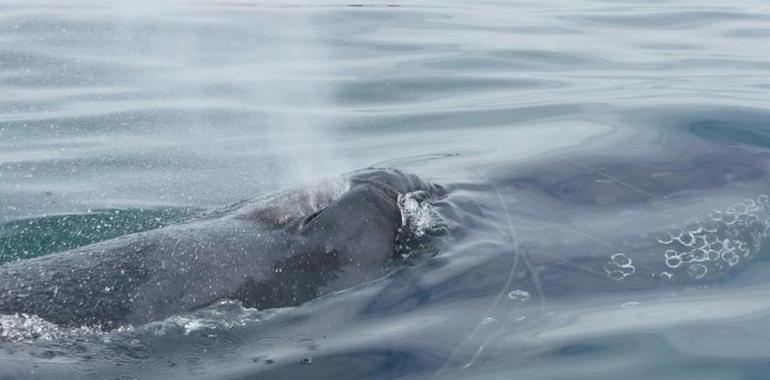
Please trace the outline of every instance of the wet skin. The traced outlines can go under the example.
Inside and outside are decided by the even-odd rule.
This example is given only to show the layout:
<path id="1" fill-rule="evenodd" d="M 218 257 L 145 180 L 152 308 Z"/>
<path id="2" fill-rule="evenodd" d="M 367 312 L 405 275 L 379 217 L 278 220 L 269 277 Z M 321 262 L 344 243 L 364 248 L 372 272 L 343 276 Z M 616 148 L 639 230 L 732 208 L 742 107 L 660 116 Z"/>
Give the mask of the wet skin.
<path id="1" fill-rule="evenodd" d="M 437 189 L 414 176 L 393 170 L 367 170 L 350 175 L 336 184 L 323 182 L 313 189 L 295 189 L 266 198 L 234 205 L 192 222 L 127 236 L 43 257 L 0 265 L 0 314 L 22 313 L 33 314 L 62 325 L 100 325 L 106 328 L 127 324 L 140 324 L 196 309 L 222 299 L 237 299 L 247 306 L 261 309 L 298 305 L 322 295 L 381 277 L 394 259 L 394 245 L 403 219 L 397 203 L 398 194 L 421 190 L 431 191 Z"/>

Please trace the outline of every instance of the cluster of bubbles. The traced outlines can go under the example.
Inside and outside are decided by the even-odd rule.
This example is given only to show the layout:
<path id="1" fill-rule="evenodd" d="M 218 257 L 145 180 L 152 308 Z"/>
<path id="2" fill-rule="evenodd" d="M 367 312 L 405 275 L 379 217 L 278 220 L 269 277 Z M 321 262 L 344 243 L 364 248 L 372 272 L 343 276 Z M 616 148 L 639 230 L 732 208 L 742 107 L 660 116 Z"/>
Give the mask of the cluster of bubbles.
<path id="1" fill-rule="evenodd" d="M 415 252 L 423 251 L 429 248 L 429 237 L 443 234 L 448 230 L 450 226 L 446 220 L 433 208 L 432 203 L 433 199 L 429 193 L 424 191 L 416 191 L 398 195 L 397 204 L 401 212 L 402 221 L 396 241 L 396 252 L 401 254 L 402 258 L 407 259 Z"/>
<path id="2" fill-rule="evenodd" d="M 769 215 L 770 205 L 768 196 L 763 194 L 754 199 L 747 199 L 723 210 L 714 210 L 705 221 L 692 223 L 683 228 L 665 232 L 656 240 L 666 248 L 663 253 L 666 266 L 673 270 L 686 269 L 686 274 L 695 279 L 701 279 L 709 272 L 709 268 L 716 270 L 737 266 L 741 260 L 748 260 L 754 257 L 759 250 L 766 235 L 770 219 Z"/>
<path id="3" fill-rule="evenodd" d="M 711 270 L 715 271 L 737 266 L 742 260 L 751 260 L 759 251 L 763 241 L 770 231 L 770 198 L 763 193 L 754 199 L 746 199 L 731 206 L 724 210 L 715 210 L 709 213 L 707 219 L 689 224 L 684 227 L 665 231 L 657 237 L 657 242 L 665 246 L 663 254 L 666 267 L 673 272 L 681 270 L 694 279 L 703 279 Z M 609 278 L 620 281 L 636 272 L 631 259 L 625 253 L 614 253 L 603 267 L 606 274 Z M 668 271 L 660 272 L 660 277 L 670 279 L 675 276 Z"/>
<path id="4" fill-rule="evenodd" d="M 602 267 L 608 277 L 615 280 L 620 281 L 633 274 L 636 270 L 631 259 L 623 253 L 616 253 L 611 256 L 609 261 Z"/>
<path id="5" fill-rule="evenodd" d="M 682 228 L 677 228 L 664 232 L 657 237 L 657 242 L 665 247 L 663 250 L 664 262 L 667 268 L 673 272 L 681 270 L 694 279 L 702 279 L 711 271 L 716 271 L 736 266 L 743 260 L 752 259 L 760 249 L 763 241 L 767 235 L 770 223 L 770 198 L 763 194 L 753 199 L 746 199 L 731 206 L 724 210 L 715 210 L 709 213 L 706 219 L 691 223 Z M 608 277 L 620 281 L 633 274 L 635 269 L 630 258 L 622 253 L 615 253 L 603 268 Z M 659 276 L 669 279 L 673 277 L 672 273 L 664 271 Z"/>

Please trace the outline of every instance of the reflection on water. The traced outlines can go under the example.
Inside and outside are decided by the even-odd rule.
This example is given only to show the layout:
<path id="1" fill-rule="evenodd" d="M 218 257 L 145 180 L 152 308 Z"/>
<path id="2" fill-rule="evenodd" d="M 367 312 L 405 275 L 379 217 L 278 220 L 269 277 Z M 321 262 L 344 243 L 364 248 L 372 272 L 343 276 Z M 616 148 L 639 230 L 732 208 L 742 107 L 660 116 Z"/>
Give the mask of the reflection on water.
<path id="1" fill-rule="evenodd" d="M 0 6 L 0 262 L 37 256 L 182 221 L 204 209 L 258 196 L 278 189 L 370 166 L 395 166 L 447 187 L 447 198 L 427 206 L 412 194 L 401 202 L 414 211 L 413 228 L 437 214 L 451 223 L 438 245 L 388 277 L 290 309 L 260 311 L 225 302 L 160 322 L 105 332 L 90 327 L 65 329 L 32 316 L 0 316 L 0 378 L 35 378 L 363 378 L 766 378 L 769 370 L 767 209 L 770 111 L 767 82 L 770 52 L 762 46 L 770 32 L 767 4 L 748 0 L 716 5 L 699 2 L 443 2 L 345 4 L 326 0 L 312 3 L 226 2 L 53 3 L 10 1 Z"/>
<path id="2" fill-rule="evenodd" d="M 194 209 L 181 209 L 129 209 L 95 210 L 86 214 L 57 215 L 17 220 L 0 225 L 0 264 L 14 260 L 35 257 L 55 252 L 63 251 L 128 234 L 159 228 L 174 222 L 178 222 L 194 214 Z"/>

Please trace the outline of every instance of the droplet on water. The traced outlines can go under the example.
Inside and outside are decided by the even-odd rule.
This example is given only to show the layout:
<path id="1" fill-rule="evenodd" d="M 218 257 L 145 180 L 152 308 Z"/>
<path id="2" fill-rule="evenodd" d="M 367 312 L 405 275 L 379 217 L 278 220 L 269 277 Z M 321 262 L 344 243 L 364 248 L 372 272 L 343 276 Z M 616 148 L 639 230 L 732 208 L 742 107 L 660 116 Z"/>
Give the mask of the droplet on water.
<path id="1" fill-rule="evenodd" d="M 530 295 L 527 291 L 521 290 L 513 290 L 508 294 L 508 298 L 515 301 L 519 301 L 523 302 L 529 300 L 530 296 Z"/>

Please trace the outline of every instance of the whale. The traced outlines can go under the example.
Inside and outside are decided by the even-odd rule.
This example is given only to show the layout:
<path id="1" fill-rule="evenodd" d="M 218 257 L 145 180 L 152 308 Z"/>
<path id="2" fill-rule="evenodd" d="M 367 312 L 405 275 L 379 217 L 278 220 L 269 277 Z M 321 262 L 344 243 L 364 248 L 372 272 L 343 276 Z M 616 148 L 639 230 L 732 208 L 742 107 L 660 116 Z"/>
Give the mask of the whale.
<path id="1" fill-rule="evenodd" d="M 0 314 L 28 313 L 62 325 L 97 325 L 105 328 L 156 321 L 227 299 L 240 301 L 244 306 L 264 309 L 298 305 L 330 293 L 386 276 L 402 257 L 398 247 L 408 231 L 398 198 L 417 191 L 447 201 L 433 204 L 441 214 L 458 226 L 450 237 L 459 248 L 476 239 L 485 243 L 496 258 L 488 263 L 493 267 L 482 271 L 487 281 L 472 283 L 452 276 L 444 286 L 478 294 L 493 294 L 501 289 L 533 299 L 566 299 L 594 294 L 686 287 L 726 280 L 740 271 L 759 254 L 770 229 L 770 210 L 767 156 L 741 148 L 707 145 L 685 152 L 666 151 L 657 155 L 586 154 L 558 155 L 519 162 L 492 163 L 479 169 L 474 181 L 435 183 L 395 169 L 367 169 L 339 178 L 230 205 L 184 223 L 130 235 L 34 259 L 21 260 L 0 266 Z M 405 302 L 423 287 L 421 277 L 430 277 L 447 255 L 442 252 L 419 266 L 398 274 L 370 304 L 370 312 Z M 462 276 L 477 276 L 480 270 L 465 271 Z"/>
<path id="2" fill-rule="evenodd" d="M 3 298 L 9 289 L 23 295 L 10 304 L 4 297 L 2 313 L 37 313 L 61 324 L 99 323 L 116 325 L 155 320 L 222 299 L 238 299 L 246 306 L 260 308 L 301 305 L 279 313 L 264 315 L 228 306 L 224 313 L 185 314 L 203 326 L 192 328 L 173 319 L 109 335 L 114 343 L 95 343 L 92 352 L 124 353 L 128 343 L 138 339 L 154 360 L 175 362 L 177 374 L 190 368 L 179 360 L 189 348 L 237 341 L 236 355 L 204 357 L 197 363 L 233 369 L 233 378 L 366 378 L 385 373 L 392 377 L 437 378 L 468 378 L 504 357 L 508 370 L 531 374 L 537 359 L 574 346 L 575 339 L 585 336 L 614 336 L 619 330 L 613 320 L 623 320 L 631 333 L 696 323 L 707 325 L 728 316 L 749 319 L 767 306 L 735 307 L 766 296 L 767 240 L 770 223 L 770 156 L 764 150 L 735 144 L 718 145 L 690 138 L 673 140 L 674 145 L 644 145 L 644 150 L 580 148 L 513 160 L 506 158 L 465 167 L 414 170 L 422 179 L 394 170 L 366 170 L 332 181 L 235 204 L 186 223 L 0 267 Z M 403 266 L 398 247 L 405 221 L 399 198 L 416 191 L 433 195 L 429 206 L 452 226 L 441 239 L 439 252 Z M 127 366 L 96 359 L 101 377 L 119 377 Z M 147 378 L 167 378 L 169 372 L 154 372 L 138 364 L 131 369 Z M 66 262 L 75 272 L 45 266 L 45 259 Z M 53 376 L 67 368 L 55 363 L 37 370 Z M 252 316 L 259 322 L 215 324 L 221 318 L 251 321 Z M 113 277 L 108 293 L 97 273 Z M 19 375 L 26 377 L 27 363 L 14 361 Z M 349 261 L 333 262 L 327 248 Z M 256 244 L 250 254 L 238 252 L 249 244 Z M 134 256 L 125 262 L 115 253 Z"/>
<path id="3" fill-rule="evenodd" d="M 372 366 L 391 360 L 396 363 L 402 355 L 420 363 L 415 378 L 480 378 L 486 364 L 512 361 L 505 368 L 526 377 L 542 368 L 530 363 L 558 352 L 584 337 L 615 337 L 618 319 L 628 323 L 630 333 L 687 325 L 697 311 L 699 324 L 718 324 L 730 307 L 722 306 L 731 299 L 748 300 L 767 297 L 768 252 L 770 232 L 770 156 L 765 150 L 738 144 L 718 145 L 694 139 L 676 139 L 672 145 L 644 145 L 644 149 L 576 149 L 517 160 L 499 160 L 473 166 L 455 180 L 440 179 L 448 192 L 439 211 L 462 223 L 450 235 L 442 253 L 396 274 L 379 288 L 361 294 L 359 319 L 388 320 L 405 314 L 421 325 L 374 349 L 391 350 L 371 360 Z M 264 375 L 302 378 L 302 366 L 287 365 L 269 369 Z M 318 361 L 340 359 L 349 353 L 342 341 L 338 351 L 330 350 Z M 317 376 L 363 377 L 362 372 L 345 376 L 333 368 Z M 751 311 L 729 310 L 740 318 L 752 319 Z M 334 310 L 317 307 L 309 312 L 319 316 Z M 757 306 L 766 314 L 767 306 Z"/>
<path id="4" fill-rule="evenodd" d="M 222 299 L 237 300 L 247 307 L 265 309 L 297 305 L 325 294 L 381 277 L 399 257 L 396 246 L 405 219 L 399 207 L 399 197 L 412 192 L 437 193 L 439 188 L 398 170 L 371 169 L 353 173 L 336 180 L 321 181 L 318 185 L 300 187 L 254 200 L 240 202 L 208 213 L 193 220 L 159 229 L 129 235 L 37 258 L 16 261 L 0 266 L 0 314 L 25 313 L 65 326 L 89 325 L 106 328 L 147 323 L 205 306 Z"/>

